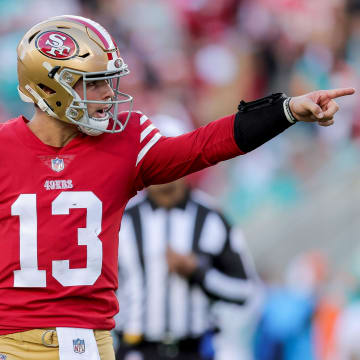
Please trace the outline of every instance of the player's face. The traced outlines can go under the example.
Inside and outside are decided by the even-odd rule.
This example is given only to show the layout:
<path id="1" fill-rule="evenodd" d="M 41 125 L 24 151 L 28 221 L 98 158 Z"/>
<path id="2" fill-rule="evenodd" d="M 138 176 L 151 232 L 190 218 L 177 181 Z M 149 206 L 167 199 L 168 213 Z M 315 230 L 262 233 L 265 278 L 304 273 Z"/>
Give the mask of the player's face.
<path id="1" fill-rule="evenodd" d="M 87 100 L 93 100 L 100 101 L 109 100 L 114 97 L 114 93 L 107 81 L 103 80 L 96 80 L 98 81 L 88 82 L 86 86 L 86 96 Z M 109 108 L 109 105 L 95 104 L 90 103 L 87 105 L 88 109 L 88 113 L 90 117 L 101 118 L 106 116 L 106 112 Z M 83 81 L 79 80 L 73 89 L 79 94 L 82 99 L 83 97 Z"/>

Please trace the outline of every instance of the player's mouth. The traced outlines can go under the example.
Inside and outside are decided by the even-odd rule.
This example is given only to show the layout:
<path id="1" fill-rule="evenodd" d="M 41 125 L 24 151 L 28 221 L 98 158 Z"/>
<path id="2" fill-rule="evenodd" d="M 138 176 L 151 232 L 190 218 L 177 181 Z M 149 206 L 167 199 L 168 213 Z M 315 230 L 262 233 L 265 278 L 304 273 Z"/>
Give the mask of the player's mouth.
<path id="1" fill-rule="evenodd" d="M 96 110 L 93 116 L 94 117 L 101 118 L 105 118 L 107 116 L 107 112 L 106 109 L 99 109 L 97 110 Z"/>
<path id="2" fill-rule="evenodd" d="M 98 118 L 107 118 L 109 116 L 109 112 L 112 106 L 111 104 L 110 106 L 102 107 L 94 111 L 93 117 Z"/>

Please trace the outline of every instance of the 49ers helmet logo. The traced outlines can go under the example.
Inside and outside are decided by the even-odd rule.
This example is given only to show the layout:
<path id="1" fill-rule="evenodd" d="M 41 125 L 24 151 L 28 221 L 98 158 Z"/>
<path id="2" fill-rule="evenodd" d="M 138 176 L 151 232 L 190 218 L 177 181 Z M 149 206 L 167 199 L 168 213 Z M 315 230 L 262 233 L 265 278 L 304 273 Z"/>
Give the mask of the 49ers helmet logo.
<path id="1" fill-rule="evenodd" d="M 54 59 L 63 60 L 69 59 L 77 55 L 79 51 L 79 47 L 76 41 L 72 37 L 65 33 L 57 31 L 49 31 L 40 34 L 36 40 L 36 46 L 39 51 L 46 56 Z"/>

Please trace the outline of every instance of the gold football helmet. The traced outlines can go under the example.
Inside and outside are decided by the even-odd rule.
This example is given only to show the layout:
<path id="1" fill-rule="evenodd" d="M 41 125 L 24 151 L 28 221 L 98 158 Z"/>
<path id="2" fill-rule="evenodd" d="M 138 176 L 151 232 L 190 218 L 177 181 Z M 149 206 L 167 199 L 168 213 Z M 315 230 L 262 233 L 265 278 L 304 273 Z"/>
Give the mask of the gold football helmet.
<path id="1" fill-rule="evenodd" d="M 104 132 L 114 133 L 123 131 L 130 117 L 133 100 L 132 96 L 119 91 L 120 78 L 130 72 L 121 57 L 117 46 L 108 32 L 100 25 L 92 20 L 77 16 L 64 15 L 51 18 L 34 26 L 24 35 L 17 48 L 18 62 L 19 95 L 23 101 L 35 103 L 43 111 L 54 118 L 77 125 L 82 132 L 91 135 L 98 135 Z M 98 80 L 106 80 L 112 89 L 114 96 L 103 101 L 87 100 L 86 92 L 87 84 Z M 102 117 L 90 117 L 87 108 L 88 103 L 98 104 L 105 112 Z M 119 104 L 127 103 L 128 116 L 122 121 L 118 119 Z M 84 90 L 81 96 L 73 89 L 77 81 L 82 81 Z M 109 127 L 111 117 L 114 123 Z"/>

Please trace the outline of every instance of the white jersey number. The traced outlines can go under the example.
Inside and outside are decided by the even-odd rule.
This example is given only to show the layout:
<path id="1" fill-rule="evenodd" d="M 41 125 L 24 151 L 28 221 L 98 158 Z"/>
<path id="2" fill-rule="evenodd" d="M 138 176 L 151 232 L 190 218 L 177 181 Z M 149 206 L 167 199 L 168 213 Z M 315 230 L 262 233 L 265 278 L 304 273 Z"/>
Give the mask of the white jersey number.
<path id="1" fill-rule="evenodd" d="M 69 264 L 69 260 L 52 261 L 52 276 L 65 286 L 93 285 L 101 274 L 102 264 L 102 245 L 101 241 L 98 237 L 101 231 L 102 213 L 102 204 L 98 197 L 92 192 L 69 192 L 61 192 L 52 203 L 52 215 L 68 215 L 71 208 L 84 208 L 87 210 L 86 217 L 86 228 L 78 228 L 78 245 L 87 245 L 87 266 L 83 268 L 70 269 Z M 20 224 L 20 270 L 14 270 L 14 287 L 46 287 L 46 270 L 38 270 L 37 247 L 37 219 L 36 194 L 21 194 L 13 204 L 11 208 L 11 214 L 15 216 L 19 216 Z"/>

